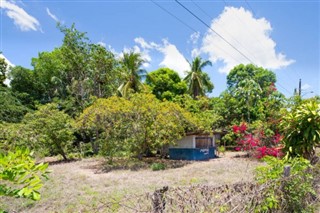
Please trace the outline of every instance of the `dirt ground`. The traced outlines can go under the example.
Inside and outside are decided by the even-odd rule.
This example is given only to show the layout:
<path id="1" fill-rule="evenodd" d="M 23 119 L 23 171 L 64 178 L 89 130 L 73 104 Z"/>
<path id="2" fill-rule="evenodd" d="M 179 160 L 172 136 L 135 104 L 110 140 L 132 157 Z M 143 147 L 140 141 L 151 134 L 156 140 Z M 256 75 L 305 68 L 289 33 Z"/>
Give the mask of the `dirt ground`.
<path id="1" fill-rule="evenodd" d="M 106 200 L 120 198 L 124 195 L 141 195 L 147 192 L 151 192 L 164 186 L 174 187 L 181 186 L 189 186 L 193 184 L 203 184 L 216 186 L 243 181 L 248 181 L 253 180 L 253 172 L 255 167 L 263 164 L 258 161 L 241 157 L 234 157 L 240 153 L 227 152 L 224 156 L 207 161 L 197 162 L 192 162 L 180 168 L 157 171 L 146 169 L 136 171 L 126 170 L 117 170 L 105 173 L 97 172 L 103 163 L 103 159 L 92 158 L 66 163 L 55 164 L 49 166 L 50 174 L 50 179 L 45 182 L 44 186 L 41 190 L 41 200 L 36 202 L 23 199 L 0 199 L 0 208 L 8 209 L 11 212 L 30 212 L 34 213 L 55 212 L 90 212 Z"/>

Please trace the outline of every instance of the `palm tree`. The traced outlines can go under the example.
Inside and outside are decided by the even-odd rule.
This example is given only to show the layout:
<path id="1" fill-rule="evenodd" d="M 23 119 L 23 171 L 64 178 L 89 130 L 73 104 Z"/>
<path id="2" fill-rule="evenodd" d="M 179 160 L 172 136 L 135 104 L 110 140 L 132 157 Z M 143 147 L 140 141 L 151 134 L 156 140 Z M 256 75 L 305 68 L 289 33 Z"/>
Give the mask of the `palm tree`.
<path id="1" fill-rule="evenodd" d="M 195 100 L 197 96 L 201 95 L 205 95 L 205 93 L 210 92 L 211 92 L 214 87 L 207 73 L 202 72 L 203 68 L 208 65 L 212 66 L 212 64 L 210 60 L 203 61 L 201 57 L 197 56 L 199 57 L 194 58 L 191 64 L 190 62 L 189 62 L 191 69 L 191 70 L 187 72 L 187 75 L 184 80 L 185 80 L 188 86 L 189 93 Z"/>
<path id="2" fill-rule="evenodd" d="M 146 72 L 143 68 L 142 70 L 141 67 L 145 61 L 142 58 L 140 53 L 136 53 L 132 51 L 128 53 L 123 53 L 123 57 L 121 61 L 121 68 L 123 71 L 124 77 L 124 81 L 120 86 L 118 89 L 119 94 L 123 97 L 126 97 L 130 91 L 131 89 L 134 93 L 135 92 L 139 91 L 141 84 L 142 86 L 141 80 L 141 76 L 147 73 Z"/>

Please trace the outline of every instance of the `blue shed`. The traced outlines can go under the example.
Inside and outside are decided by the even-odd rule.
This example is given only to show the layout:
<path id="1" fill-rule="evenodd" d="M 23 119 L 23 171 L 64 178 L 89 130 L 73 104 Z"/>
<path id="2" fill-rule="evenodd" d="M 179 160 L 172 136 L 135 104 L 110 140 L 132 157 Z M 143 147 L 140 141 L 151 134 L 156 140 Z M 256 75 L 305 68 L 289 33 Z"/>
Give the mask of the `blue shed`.
<path id="1" fill-rule="evenodd" d="M 170 159 L 177 160 L 208 160 L 214 158 L 215 158 L 215 135 L 211 136 L 207 134 L 187 134 L 186 136 L 178 141 L 177 140 L 176 146 L 169 147 L 169 153 Z"/>

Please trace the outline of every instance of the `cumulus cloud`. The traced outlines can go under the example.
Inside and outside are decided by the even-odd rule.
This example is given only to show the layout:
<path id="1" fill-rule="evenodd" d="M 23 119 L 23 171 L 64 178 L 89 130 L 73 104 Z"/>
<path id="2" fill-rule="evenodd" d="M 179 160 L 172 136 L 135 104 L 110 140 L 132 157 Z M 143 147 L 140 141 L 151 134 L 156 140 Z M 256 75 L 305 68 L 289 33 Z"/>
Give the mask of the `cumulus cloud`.
<path id="1" fill-rule="evenodd" d="M 190 69 L 190 65 L 182 54 L 177 48 L 176 46 L 170 43 L 166 40 L 163 40 L 163 44 L 157 49 L 164 55 L 164 59 L 162 61 L 159 65 L 161 66 L 168 67 L 178 72 L 181 77 L 183 77 L 187 74 L 185 72 Z"/>
<path id="2" fill-rule="evenodd" d="M 29 30 L 37 31 L 41 31 L 40 24 L 38 20 L 32 16 L 30 15 L 23 9 L 17 5 L 13 1 L 1 0 L 0 7 L 1 8 L 5 11 L 6 15 L 13 20 L 15 25 L 22 31 L 31 31 Z"/>
<path id="3" fill-rule="evenodd" d="M 214 19 L 211 24 L 211 28 L 217 32 L 241 52 L 240 53 L 224 41 L 215 33 L 210 30 L 208 30 L 202 41 L 202 45 L 200 49 L 200 53 L 208 53 L 210 61 L 214 62 L 221 61 L 225 65 L 218 70 L 222 73 L 227 73 L 235 66 L 240 63 L 248 64 L 253 62 L 256 65 L 271 69 L 279 69 L 287 66 L 293 63 L 295 61 L 288 58 L 282 53 L 277 53 L 275 49 L 276 44 L 270 36 L 272 29 L 270 22 L 264 18 L 257 19 L 248 11 L 243 8 L 225 7 L 224 11 L 220 14 L 218 18 Z M 195 53 L 199 53 L 199 50 L 195 50 Z M 242 52 L 245 56 L 241 55 Z"/>
<path id="4" fill-rule="evenodd" d="M 46 7 L 46 11 L 49 16 L 56 22 L 60 22 L 60 20 L 53 14 L 51 12 L 48 7 L 47 9 Z"/>
<path id="5" fill-rule="evenodd" d="M 178 72 L 178 73 L 182 78 L 186 75 L 185 71 L 189 70 L 190 68 L 189 64 L 182 54 L 177 48 L 175 45 L 170 43 L 167 39 L 163 39 L 162 43 L 158 44 L 154 42 L 147 42 L 142 38 L 135 38 L 135 42 L 140 45 L 143 49 L 149 53 L 152 49 L 153 50 L 157 51 L 163 54 L 163 59 L 159 64 L 159 66 L 166 67 L 170 68 Z"/>

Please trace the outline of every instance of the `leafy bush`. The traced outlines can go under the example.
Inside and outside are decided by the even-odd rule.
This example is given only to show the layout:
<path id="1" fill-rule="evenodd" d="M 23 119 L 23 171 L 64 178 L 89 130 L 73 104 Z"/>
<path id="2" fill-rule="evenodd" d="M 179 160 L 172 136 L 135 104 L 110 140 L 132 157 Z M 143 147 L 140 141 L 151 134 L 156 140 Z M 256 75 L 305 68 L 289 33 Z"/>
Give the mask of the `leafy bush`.
<path id="1" fill-rule="evenodd" d="M 286 112 L 286 114 L 281 121 L 280 126 L 282 129 L 284 137 L 285 151 L 289 152 L 290 156 L 302 156 L 308 159 L 310 159 L 314 156 L 315 152 L 315 147 L 320 144 L 320 105 L 319 101 L 313 100 L 309 100 L 311 101 L 301 103 L 297 108 L 293 108 L 291 112 Z"/>
<path id="2" fill-rule="evenodd" d="M 259 184 L 265 184 L 265 190 L 263 194 L 264 200 L 257 208 L 258 213 L 259 212 L 312 212 L 312 208 L 308 202 L 315 192 L 312 186 L 312 175 L 308 171 L 311 167 L 310 162 L 303 158 L 298 158 L 288 159 L 287 157 L 280 160 L 274 157 L 268 156 L 263 159 L 268 164 L 265 166 L 261 166 L 256 169 L 256 178 Z M 285 166 L 290 166 L 290 176 L 286 177 L 283 176 Z"/>
<path id="3" fill-rule="evenodd" d="M 40 106 L 38 110 L 33 113 L 29 113 L 24 117 L 23 121 L 25 124 L 26 134 L 28 134 L 30 139 L 28 146 L 36 144 L 36 146 L 41 148 L 47 152 L 51 155 L 55 155 L 60 154 L 64 160 L 67 160 L 67 155 L 72 145 L 74 138 L 74 132 L 72 126 L 72 119 L 64 112 L 59 110 L 57 104 L 49 104 Z"/>
<path id="4" fill-rule="evenodd" d="M 49 164 L 36 164 L 28 150 L 16 150 L 16 152 L 9 152 L 5 154 L 0 153 L 0 196 L 6 196 L 20 198 L 18 197 L 28 198 L 34 200 L 40 200 L 40 194 L 38 190 L 43 186 L 42 182 L 41 177 L 47 178 L 47 174 L 46 170 Z"/>
<path id="5" fill-rule="evenodd" d="M 154 171 L 165 170 L 166 166 L 165 164 L 161 163 L 153 163 L 151 166 L 152 171 Z"/>

